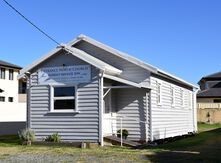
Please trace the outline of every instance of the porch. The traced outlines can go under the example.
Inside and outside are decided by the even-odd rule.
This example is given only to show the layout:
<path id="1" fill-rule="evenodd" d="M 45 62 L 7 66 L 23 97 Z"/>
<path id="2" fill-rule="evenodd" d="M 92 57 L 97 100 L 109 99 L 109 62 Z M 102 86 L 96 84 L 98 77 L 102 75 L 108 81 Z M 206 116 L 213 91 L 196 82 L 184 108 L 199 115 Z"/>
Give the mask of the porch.
<path id="1" fill-rule="evenodd" d="M 129 83 L 123 80 L 119 80 L 114 78 L 105 77 L 103 87 L 103 123 L 102 127 L 103 137 L 107 136 L 111 136 L 113 135 L 117 136 L 117 131 L 121 129 L 126 129 L 129 133 L 128 138 L 129 140 L 145 142 L 148 140 L 148 103 L 149 89 L 139 87 L 133 83 Z"/>

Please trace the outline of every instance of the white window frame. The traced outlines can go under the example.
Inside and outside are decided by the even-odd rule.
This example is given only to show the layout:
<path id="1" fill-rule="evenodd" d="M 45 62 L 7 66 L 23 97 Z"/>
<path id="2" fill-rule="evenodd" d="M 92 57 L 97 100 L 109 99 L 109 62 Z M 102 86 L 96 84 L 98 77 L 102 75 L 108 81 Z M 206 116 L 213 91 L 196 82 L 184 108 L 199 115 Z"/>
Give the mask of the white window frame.
<path id="1" fill-rule="evenodd" d="M 174 107 L 175 105 L 175 90 L 174 86 L 171 85 L 170 88 L 171 93 L 170 91 L 171 98 L 171 106 Z"/>
<path id="2" fill-rule="evenodd" d="M 76 84 L 53 84 L 55 85 L 50 85 L 50 112 L 55 113 L 73 113 L 78 112 L 78 99 L 77 88 L 78 88 Z M 75 109 L 65 109 L 55 110 L 54 107 L 54 100 L 56 99 L 75 99 Z M 57 87 L 75 87 L 75 96 L 74 98 L 72 97 L 54 97 L 54 88 Z"/>
<path id="3" fill-rule="evenodd" d="M 162 82 L 158 80 L 156 82 L 156 87 L 157 101 L 157 105 L 162 105 Z M 158 88 L 158 86 L 159 86 L 159 87 Z"/>

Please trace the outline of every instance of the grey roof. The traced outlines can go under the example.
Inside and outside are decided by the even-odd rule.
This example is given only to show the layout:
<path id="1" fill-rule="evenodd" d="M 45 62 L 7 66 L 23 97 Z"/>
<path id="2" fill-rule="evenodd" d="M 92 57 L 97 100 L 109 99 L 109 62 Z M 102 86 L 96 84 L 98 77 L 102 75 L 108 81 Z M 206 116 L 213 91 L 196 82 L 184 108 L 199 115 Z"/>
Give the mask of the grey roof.
<path id="1" fill-rule="evenodd" d="M 0 66 L 3 66 L 11 68 L 21 69 L 23 68 L 19 66 L 5 61 L 1 60 L 0 61 Z"/>
<path id="2" fill-rule="evenodd" d="M 210 88 L 212 89 L 207 89 L 199 92 L 197 95 L 198 98 L 210 98 L 221 97 L 221 88 L 215 88 L 217 89 L 213 88 Z"/>
<path id="3" fill-rule="evenodd" d="M 209 97 L 213 98 L 217 97 L 221 97 L 221 82 L 218 82 L 218 83 L 211 87 L 211 88 L 204 90 L 198 92 L 197 97 L 200 98 L 209 98 Z"/>
<path id="4" fill-rule="evenodd" d="M 210 75 L 208 75 L 202 78 L 221 78 L 221 71 L 219 72 L 217 72 Z"/>

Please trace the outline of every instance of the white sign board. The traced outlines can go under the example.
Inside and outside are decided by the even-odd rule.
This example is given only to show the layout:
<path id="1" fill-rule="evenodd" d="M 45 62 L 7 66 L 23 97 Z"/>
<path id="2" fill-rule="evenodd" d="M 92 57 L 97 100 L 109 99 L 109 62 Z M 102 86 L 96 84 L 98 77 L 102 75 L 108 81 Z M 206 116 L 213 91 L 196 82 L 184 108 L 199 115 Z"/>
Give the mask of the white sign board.
<path id="1" fill-rule="evenodd" d="M 80 82 L 83 83 L 91 81 L 91 66 L 89 65 L 77 65 L 77 66 L 51 67 L 41 68 L 38 72 L 38 83 L 41 84 L 45 84 L 60 83 L 65 84 L 78 83 Z"/>

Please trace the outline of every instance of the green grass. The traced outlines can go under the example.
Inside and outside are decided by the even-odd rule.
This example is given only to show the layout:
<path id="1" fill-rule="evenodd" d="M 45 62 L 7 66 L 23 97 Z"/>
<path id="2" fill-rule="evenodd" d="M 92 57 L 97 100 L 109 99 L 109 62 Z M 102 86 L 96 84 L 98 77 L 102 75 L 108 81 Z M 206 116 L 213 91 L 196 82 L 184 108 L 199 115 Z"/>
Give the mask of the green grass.
<path id="1" fill-rule="evenodd" d="M 221 124 L 220 123 L 212 124 L 198 123 L 198 129 L 199 133 L 202 132 L 211 130 L 219 128 L 221 128 Z"/>
<path id="2" fill-rule="evenodd" d="M 118 146 L 110 147 L 101 147 L 93 149 L 83 149 L 71 147 L 51 146 L 36 145 L 28 146 L 22 146 L 17 136 L 0 136 L 0 160 L 10 158 L 10 157 L 19 153 L 28 154 L 35 154 L 33 155 L 41 154 L 54 155 L 58 156 L 69 155 L 81 162 L 90 162 L 87 158 L 93 158 L 97 162 L 221 162 L 221 124 L 215 124 L 211 125 L 207 124 L 198 124 L 199 133 L 194 136 L 185 138 L 168 143 L 160 145 L 156 147 L 149 147 L 145 149 L 139 150 L 132 149 L 124 147 L 125 148 L 117 147 Z"/>
<path id="3" fill-rule="evenodd" d="M 151 149 L 151 150 L 155 151 L 155 154 L 149 156 L 151 161 L 156 162 L 221 162 L 221 157 L 220 153 L 221 149 L 221 125 L 219 124 L 198 124 L 199 133 L 194 136 L 185 138 L 183 139 L 172 142 L 165 144 L 160 145 Z"/>

